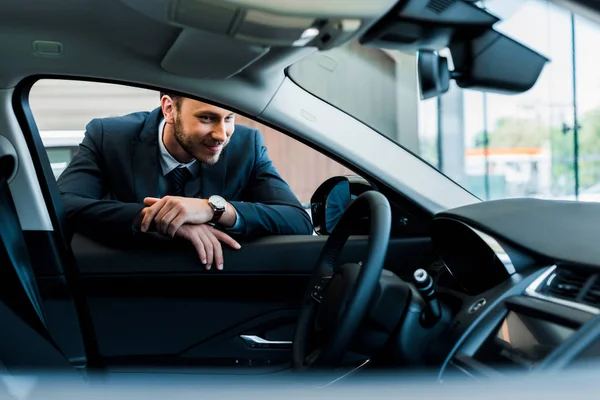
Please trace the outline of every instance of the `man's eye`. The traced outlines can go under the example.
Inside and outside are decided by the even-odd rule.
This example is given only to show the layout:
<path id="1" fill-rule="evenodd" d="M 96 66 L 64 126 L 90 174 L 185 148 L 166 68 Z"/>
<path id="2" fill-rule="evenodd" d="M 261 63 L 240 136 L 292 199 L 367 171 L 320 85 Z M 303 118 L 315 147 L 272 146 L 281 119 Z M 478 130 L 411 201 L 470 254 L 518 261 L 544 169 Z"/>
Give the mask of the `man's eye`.
<path id="1" fill-rule="evenodd" d="M 208 116 L 200 116 L 199 119 L 203 122 L 210 122 L 212 121 L 212 117 Z"/>

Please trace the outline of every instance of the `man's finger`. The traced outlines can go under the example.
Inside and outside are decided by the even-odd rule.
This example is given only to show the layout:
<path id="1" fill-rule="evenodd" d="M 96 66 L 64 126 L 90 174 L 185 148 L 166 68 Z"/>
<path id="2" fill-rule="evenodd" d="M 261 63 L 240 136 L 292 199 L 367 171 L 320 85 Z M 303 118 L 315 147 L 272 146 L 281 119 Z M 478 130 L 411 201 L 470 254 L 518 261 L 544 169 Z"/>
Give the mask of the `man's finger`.
<path id="1" fill-rule="evenodd" d="M 159 198 L 147 197 L 144 200 L 144 204 L 148 206 L 150 206 L 161 200 Z"/>
<path id="2" fill-rule="evenodd" d="M 192 237 L 191 242 L 195 248 L 200 258 L 201 263 L 205 265 L 207 265 L 207 260 L 206 253 L 203 241 L 201 240 L 199 235 L 195 232 Z"/>
<path id="3" fill-rule="evenodd" d="M 159 231 L 162 234 L 169 234 L 169 231 L 171 222 L 179 216 L 180 212 L 179 208 L 173 208 L 169 210 L 166 214 L 162 212 L 168 207 L 163 207 L 155 219 L 155 222 L 158 218 L 158 226 L 160 226 Z"/>
<path id="4" fill-rule="evenodd" d="M 166 227 L 164 230 L 160 224 L 164 216 L 168 214 L 172 210 L 177 208 L 175 203 L 171 200 L 167 200 L 166 198 L 160 203 L 155 203 L 157 207 L 160 205 L 160 209 L 157 213 L 154 218 L 155 225 L 159 233 L 166 234 Z"/>
<path id="5" fill-rule="evenodd" d="M 218 240 L 223 243 L 226 244 L 232 248 L 236 249 L 240 249 L 241 245 L 230 236 L 224 232 L 220 231 L 216 229 L 212 228 L 213 233 Z"/>
<path id="6" fill-rule="evenodd" d="M 146 213 L 142 222 L 141 228 L 144 233 L 151 228 L 150 227 L 156 215 L 164 206 L 168 198 L 163 198 L 149 207 Z"/>
<path id="7" fill-rule="evenodd" d="M 211 241 L 213 245 L 213 247 L 214 261 L 217 269 L 219 270 L 223 270 L 223 253 L 221 244 L 214 234 L 215 233 L 209 232 L 207 236 L 208 236 Z"/>
<path id="8" fill-rule="evenodd" d="M 157 203 L 152 206 L 148 207 L 145 213 L 140 226 L 140 230 L 143 232 L 147 232 L 153 220 L 156 213 L 158 212 L 159 208 L 155 207 L 161 203 Z"/>
<path id="9" fill-rule="evenodd" d="M 213 257 L 214 253 L 213 249 L 213 245 L 211 241 L 208 237 L 205 231 L 201 231 L 200 233 L 199 231 L 199 237 L 202 241 L 204 245 L 204 248 L 206 252 L 206 261 L 205 265 L 207 270 L 210 270 L 212 266 L 214 259 Z"/>
<path id="10" fill-rule="evenodd" d="M 153 205 L 149 207 L 148 208 L 145 214 L 141 224 L 140 228 L 142 232 L 146 232 L 148 231 L 157 212 L 160 210 L 161 206 L 161 202 L 158 202 Z"/>
<path id="11" fill-rule="evenodd" d="M 148 210 L 148 207 L 144 207 L 136 216 L 134 220 L 134 226 L 139 229 L 141 229 L 143 219 Z"/>
<path id="12" fill-rule="evenodd" d="M 176 218 L 171 221 L 167 229 L 167 234 L 172 237 L 174 237 L 177 232 L 181 227 L 183 225 L 186 223 L 186 218 L 180 213 L 179 213 Z"/>

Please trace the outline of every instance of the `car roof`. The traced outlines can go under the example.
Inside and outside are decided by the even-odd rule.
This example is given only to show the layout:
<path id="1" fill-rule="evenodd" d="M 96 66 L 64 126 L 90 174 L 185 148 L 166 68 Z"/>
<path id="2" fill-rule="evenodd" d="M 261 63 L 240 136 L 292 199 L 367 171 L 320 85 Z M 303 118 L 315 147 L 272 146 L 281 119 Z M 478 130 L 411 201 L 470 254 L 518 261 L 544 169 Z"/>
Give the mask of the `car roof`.
<path id="1" fill-rule="evenodd" d="M 283 79 L 285 67 L 315 51 L 317 47 L 294 46 L 292 39 L 304 33 L 305 27 L 320 24 L 322 33 L 334 38 L 318 47 L 325 49 L 352 40 L 393 6 L 396 0 L 345 1 L 333 0 L 328 1 L 278 2 L 266 0 L 23 0 L 4 2 L 0 16 L 0 50 L 5 61 L 0 66 L 0 88 L 11 88 L 28 76 L 49 76 L 84 77 L 131 83 L 147 87 L 165 87 L 189 93 L 257 116 L 266 106 Z M 345 24 L 342 30 L 329 29 L 327 23 Z"/>

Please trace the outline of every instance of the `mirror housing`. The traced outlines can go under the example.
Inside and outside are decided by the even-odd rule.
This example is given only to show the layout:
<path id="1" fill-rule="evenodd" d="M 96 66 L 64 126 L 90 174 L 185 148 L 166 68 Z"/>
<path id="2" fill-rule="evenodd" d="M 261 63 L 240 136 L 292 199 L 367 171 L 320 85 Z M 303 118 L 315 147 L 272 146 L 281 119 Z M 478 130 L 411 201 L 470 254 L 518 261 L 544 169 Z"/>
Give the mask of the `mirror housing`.
<path id="1" fill-rule="evenodd" d="M 489 30 L 481 36 L 474 39 L 454 42 L 449 45 L 454 65 L 454 70 L 450 72 L 447 58 L 440 55 L 436 52 L 428 50 L 418 50 L 417 55 L 417 69 L 421 100 L 432 98 L 444 94 L 449 90 L 450 79 L 454 79 L 460 88 L 508 94 L 515 94 L 525 92 L 532 88 L 540 75 L 544 66 L 549 60 L 543 56 L 511 39 L 493 30 Z"/>
<path id="2" fill-rule="evenodd" d="M 438 53 L 431 51 L 419 51 L 417 54 L 417 73 L 420 91 L 420 99 L 424 100 L 435 97 L 447 92 L 449 89 L 451 74 L 448 67 L 448 61 L 446 57 L 442 57 Z"/>
<path id="3" fill-rule="evenodd" d="M 516 94 L 526 92 L 534 86 L 549 59 L 512 39 L 494 30 L 490 29 L 478 37 L 462 41 L 456 40 L 449 45 L 454 65 L 452 76 L 460 88 L 508 94 Z"/>
<path id="4" fill-rule="evenodd" d="M 318 235 L 329 235 L 347 208 L 355 197 L 369 190 L 373 190 L 372 185 L 364 179 L 358 176 L 335 176 L 322 183 L 316 190 L 311 198 L 311 212 L 314 229 Z M 365 223 L 366 229 L 359 223 L 356 228 L 356 232 L 368 233 L 368 227 Z"/>

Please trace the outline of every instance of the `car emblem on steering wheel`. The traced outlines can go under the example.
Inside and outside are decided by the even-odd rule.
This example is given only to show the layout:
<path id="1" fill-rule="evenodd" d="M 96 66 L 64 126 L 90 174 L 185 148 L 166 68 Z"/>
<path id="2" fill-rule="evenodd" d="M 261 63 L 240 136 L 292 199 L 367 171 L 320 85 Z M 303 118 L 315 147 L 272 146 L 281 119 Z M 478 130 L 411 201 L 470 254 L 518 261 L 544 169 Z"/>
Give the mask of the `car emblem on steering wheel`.
<path id="1" fill-rule="evenodd" d="M 482 308 L 486 305 L 487 301 L 485 298 L 481 298 L 471 305 L 468 311 L 469 314 L 474 314 L 476 313 Z"/>

